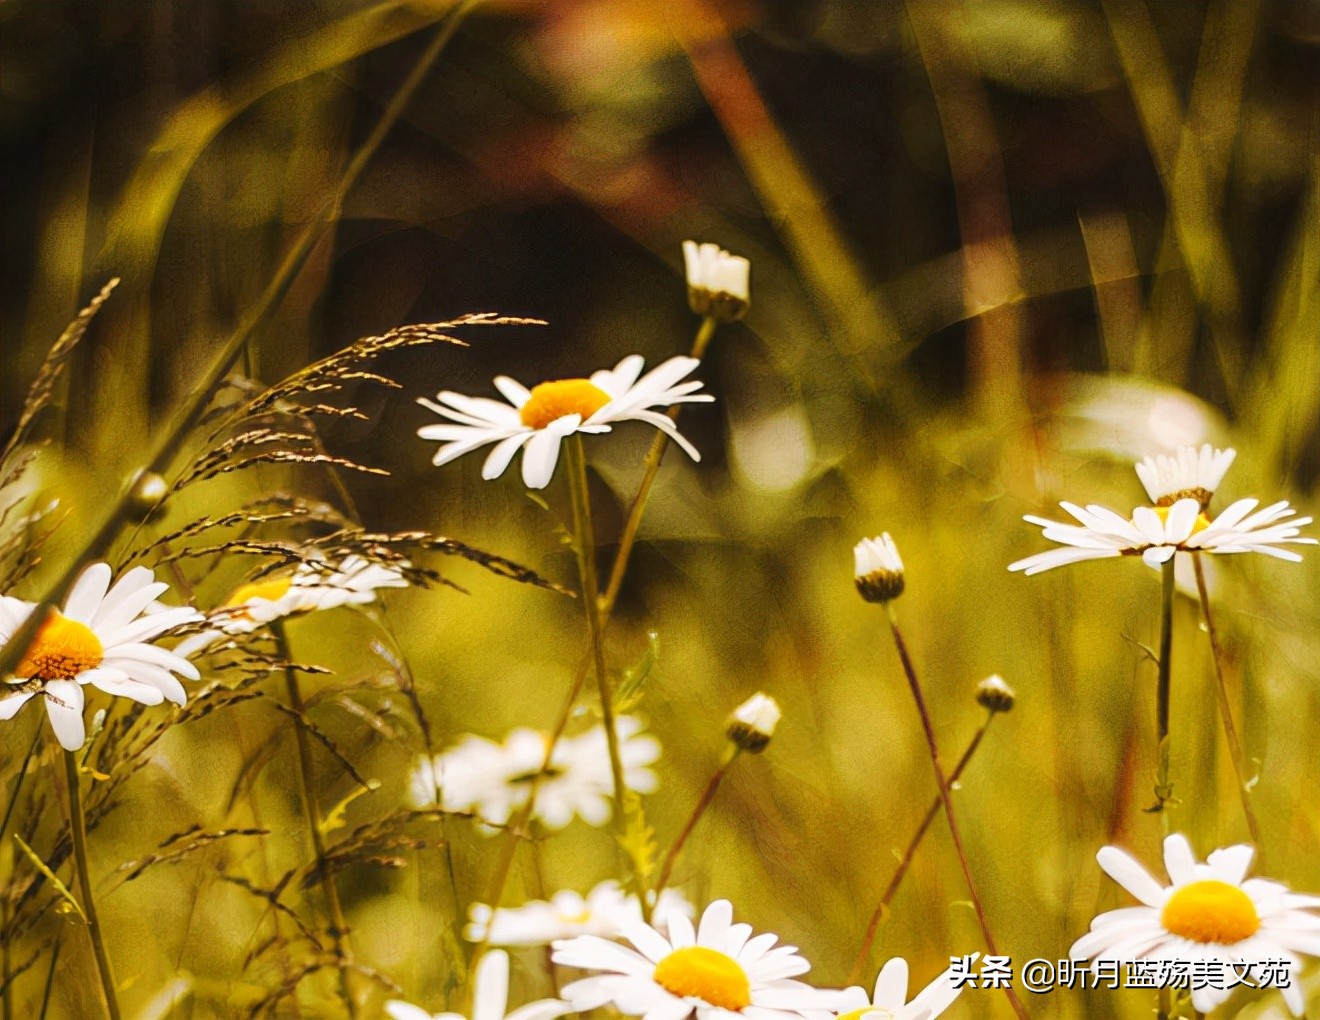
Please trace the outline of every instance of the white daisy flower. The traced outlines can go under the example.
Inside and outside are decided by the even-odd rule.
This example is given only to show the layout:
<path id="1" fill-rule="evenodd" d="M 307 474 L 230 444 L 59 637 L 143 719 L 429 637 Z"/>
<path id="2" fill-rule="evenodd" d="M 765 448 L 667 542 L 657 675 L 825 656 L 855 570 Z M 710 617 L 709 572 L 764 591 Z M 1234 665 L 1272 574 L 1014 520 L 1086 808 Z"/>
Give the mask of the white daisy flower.
<path id="1" fill-rule="evenodd" d="M 174 629 L 202 618 L 191 607 L 167 607 L 156 600 L 169 588 L 146 567 L 131 568 L 111 588 L 112 570 L 106 562 L 88 566 L 73 585 L 62 610 L 52 610 L 8 681 L 21 691 L 0 699 L 0 720 L 9 720 L 34 694 L 43 693 L 51 724 L 62 747 L 78 750 L 85 741 L 83 684 L 151 706 L 167 700 L 183 706 L 187 693 L 174 673 L 196 681 L 200 673 L 179 650 L 169 651 L 151 642 Z M 35 609 L 35 604 L 6 596 L 0 598 L 0 645 L 9 640 Z"/>
<path id="2" fill-rule="evenodd" d="M 1320 907 L 1320 897 L 1292 893 L 1280 883 L 1259 878 L 1245 878 L 1255 853 L 1250 845 L 1239 845 L 1211 852 L 1206 864 L 1197 863 L 1187 838 L 1177 833 L 1164 840 L 1164 860 L 1171 884 L 1164 887 L 1123 850 L 1107 845 L 1096 854 L 1100 867 L 1143 905 L 1110 911 L 1093 919 L 1090 932 L 1074 944 L 1069 953 L 1074 960 L 1119 961 L 1215 961 L 1226 967 L 1258 966 L 1267 961 L 1287 961 L 1291 982 L 1280 990 L 1294 1015 L 1304 1012 L 1303 996 L 1297 978 L 1301 955 L 1320 956 L 1320 917 L 1305 911 Z M 1206 1014 L 1230 998 L 1231 988 L 1193 988 L 1192 1001 L 1196 1009 Z"/>
<path id="3" fill-rule="evenodd" d="M 955 986 L 952 979 L 952 969 L 947 969 L 909 1002 L 907 996 L 909 969 L 905 959 L 894 957 L 886 963 L 877 976 L 873 997 L 868 997 L 861 986 L 852 986 L 839 993 L 838 1020 L 933 1020 L 942 1015 L 961 993 L 961 987 Z"/>
<path id="4" fill-rule="evenodd" d="M 485 825 L 478 827 L 489 835 L 525 806 L 534 780 L 545 763 L 547 734 L 521 727 L 509 734 L 503 744 L 475 735 L 467 735 L 454 747 L 416 766 L 409 786 L 412 803 L 420 808 L 438 803 L 445 811 L 473 813 Z M 613 779 L 603 725 L 576 737 L 563 737 L 556 743 L 549 768 L 537 786 L 533 817 L 550 830 L 562 829 L 577 815 L 593 826 L 603 826 L 612 816 Z M 620 716 L 615 720 L 626 786 L 639 793 L 652 793 L 658 784 L 655 773 L 648 767 L 660 757 L 660 743 L 651 735 L 642 733 L 643 725 L 635 716 Z"/>
<path id="5" fill-rule="evenodd" d="M 224 604 L 209 615 L 215 626 L 185 639 L 179 645 L 180 654 L 192 655 L 223 640 L 251 632 L 279 619 L 294 615 L 348 605 L 361 605 L 373 602 L 380 588 L 406 587 L 408 583 L 399 569 L 372 562 L 356 554 L 345 557 L 334 571 L 302 563 L 290 574 L 269 577 L 239 586 Z"/>
<path id="6" fill-rule="evenodd" d="M 1317 544 L 1316 538 L 1300 537 L 1300 528 L 1312 522 L 1311 516 L 1298 518 L 1285 500 L 1256 511 L 1259 501 L 1245 498 L 1230 505 L 1212 521 L 1203 513 L 1199 500 L 1188 497 L 1165 507 L 1136 507 L 1130 520 L 1104 507 L 1095 504 L 1082 508 L 1066 501 L 1059 505 L 1080 523 L 1080 527 L 1029 515 L 1024 519 L 1043 528 L 1043 537 L 1065 546 L 1025 558 L 1008 566 L 1011 571 L 1024 571 L 1028 576 L 1073 562 L 1126 555 L 1140 555 L 1149 566 L 1159 567 L 1180 551 L 1198 551 L 1218 554 L 1256 552 L 1295 562 L 1302 560 L 1299 554 L 1278 547 L 1285 544 Z"/>
<path id="7" fill-rule="evenodd" d="M 507 954 L 499 950 L 492 950 L 484 955 L 476 968 L 471 1020 L 552 1020 L 571 1011 L 569 1004 L 559 999 L 544 999 L 533 1002 L 506 1013 L 508 997 L 509 962 Z M 414 1005 L 398 1000 L 391 1000 L 385 1004 L 385 1013 L 393 1020 L 469 1020 L 462 1014 L 447 1012 L 432 1014 Z"/>
<path id="8" fill-rule="evenodd" d="M 435 402 L 421 397 L 418 402 L 448 420 L 443 424 L 426 425 L 418 430 L 419 437 L 443 443 L 432 459 L 437 467 L 491 443 L 496 444 L 483 465 L 482 478 L 493 479 L 503 474 L 519 450 L 523 449 L 522 477 L 527 488 L 543 489 L 553 476 L 562 440 L 573 433 L 607 433 L 617 422 L 633 420 L 645 421 L 664 432 L 696 461 L 700 453 L 680 434 L 670 417 L 655 409 L 683 403 L 713 401 L 712 395 L 697 393 L 703 384 L 699 381 L 679 382 L 699 365 L 698 359 L 674 356 L 642 377 L 643 357 L 633 355 L 623 358 L 613 370 L 596 371 L 589 379 L 573 378 L 544 382 L 529 390 L 508 376 L 497 377 L 493 383 L 509 403 L 442 390 Z"/>
<path id="9" fill-rule="evenodd" d="M 503 946 L 522 946 L 545 945 L 557 940 L 588 934 L 615 939 L 627 925 L 642 922 L 643 915 L 637 898 L 624 892 L 615 880 L 606 880 L 595 886 L 585 897 L 573 891 L 559 891 L 549 901 L 535 900 L 518 907 L 502 907 L 493 911 L 488 904 L 474 902 L 469 909 L 469 923 L 463 932 L 468 941 Z M 692 906 L 678 891 L 666 889 L 662 892 L 653 912 L 654 923 L 661 924 L 670 912 L 677 911 L 690 918 L 694 911 Z"/>
<path id="10" fill-rule="evenodd" d="M 892 537 L 887 532 L 876 538 L 864 539 L 854 547 L 855 572 L 854 577 L 858 591 L 865 600 L 873 602 L 888 602 L 901 595 L 905 586 L 904 565 Z"/>
<path id="11" fill-rule="evenodd" d="M 682 913 L 670 913 L 666 920 L 667 936 L 651 924 L 631 924 L 621 934 L 635 949 L 590 934 L 553 943 L 553 962 L 599 973 L 566 985 L 561 992 L 578 1013 L 612 1004 L 622 1013 L 651 1020 L 683 1020 L 694 1013 L 699 1020 L 799 1020 L 809 1011 L 835 1009 L 839 993 L 818 990 L 793 979 L 811 968 L 792 946 L 775 946 L 778 937 L 768 933 L 753 937 L 750 924 L 732 924 L 732 907 L 728 900 L 717 900 L 706 908 L 696 932 Z"/>
<path id="12" fill-rule="evenodd" d="M 699 315 L 712 316 L 725 322 L 737 320 L 747 313 L 750 302 L 749 284 L 750 264 L 747 258 L 732 255 L 715 244 L 688 240 L 683 242 L 683 249 L 690 308 Z"/>
<path id="13" fill-rule="evenodd" d="M 1152 502 L 1159 506 L 1169 506 L 1183 498 L 1195 498 L 1203 508 L 1207 506 L 1237 454 L 1233 448 L 1218 450 L 1207 443 L 1199 447 L 1187 446 L 1179 447 L 1173 456 L 1160 455 L 1144 458 L 1134 467 Z"/>

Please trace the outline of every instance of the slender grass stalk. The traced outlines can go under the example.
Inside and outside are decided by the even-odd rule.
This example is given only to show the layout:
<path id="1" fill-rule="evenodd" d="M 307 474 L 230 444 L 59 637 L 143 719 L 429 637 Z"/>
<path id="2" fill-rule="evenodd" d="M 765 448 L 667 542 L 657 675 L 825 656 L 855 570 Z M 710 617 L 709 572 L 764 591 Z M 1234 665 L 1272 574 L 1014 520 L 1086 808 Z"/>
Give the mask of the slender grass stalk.
<path id="1" fill-rule="evenodd" d="M 591 511 L 586 456 L 580 434 L 575 433 L 566 441 L 568 465 L 568 475 L 583 605 L 606 737 L 614 789 L 616 825 L 621 827 L 624 821 L 623 809 L 626 786 L 617 733 L 612 691 L 605 665 L 602 625 L 599 600 L 595 542 Z M 644 888 L 639 880 L 637 890 L 639 897 L 644 895 Z"/>
<path id="2" fill-rule="evenodd" d="M 30 764 L 40 740 L 42 731 L 38 725 L 13 784 L 3 818 L 0 822 L 0 842 L 7 861 L 11 859 L 10 843 L 4 839 L 13 816 Z M 0 978 L 3 982 L 3 995 L 1 999 L 3 1020 L 13 1020 L 12 987 L 12 962 L 10 940 L 0 938 Z M 6 929 L 10 920 L 7 898 L 0 919 Z"/>
<path id="3" fill-rule="evenodd" d="M 284 672 L 288 703 L 300 720 L 294 727 L 297 752 L 297 779 L 303 811 L 311 836 L 319 882 L 326 900 L 336 952 L 340 960 L 340 991 L 350 1018 L 357 1017 L 357 1006 L 347 967 L 351 966 L 353 959 L 347 925 L 335 881 L 329 869 L 325 844 L 321 826 L 322 812 L 312 780 L 313 765 L 310 739 L 301 721 L 307 715 L 296 670 L 293 666 L 288 638 L 283 622 L 275 621 L 270 626 L 281 657 L 286 664 Z"/>
<path id="4" fill-rule="evenodd" d="M 53 990 L 54 980 L 62 942 L 62 936 L 57 935 L 52 951 L 50 963 L 44 986 L 41 1007 L 38 1020 L 45 1020 L 48 1010 Z"/>
<path id="5" fill-rule="evenodd" d="M 893 602 L 884 603 L 892 637 L 920 717 L 946 820 L 964 878 L 968 893 L 978 920 L 986 947 L 990 955 L 999 955 L 970 867 L 949 793 L 949 780 L 941 762 L 933 726 L 913 663 L 901 632 Z M 1005 986 L 1004 991 L 1018 1019 L 1027 1020 L 1027 1013 L 1012 986 Z"/>
<path id="6" fill-rule="evenodd" d="M 1192 556 L 1200 601 L 1212 651 L 1216 683 L 1217 702 L 1234 770 L 1238 793 L 1249 832 L 1257 851 L 1257 861 L 1261 858 L 1262 844 L 1259 825 L 1251 801 L 1245 770 L 1244 754 L 1233 719 L 1224 673 L 1222 650 L 1214 622 L 1200 554 L 1194 552 Z"/>
<path id="7" fill-rule="evenodd" d="M 603 629 L 612 612 L 624 579 L 639 527 L 665 452 L 670 441 L 664 431 L 657 431 L 644 462 L 643 476 L 625 521 L 605 592 L 600 601 L 601 625 Z M 705 316 L 699 327 L 690 352 L 691 357 L 701 360 L 718 326 L 718 320 L 711 316 Z M 677 422 L 683 404 L 674 404 L 667 413 L 671 420 Z"/>
<path id="8" fill-rule="evenodd" d="M 1174 565 L 1175 554 L 1162 567 L 1161 625 L 1156 698 L 1157 764 L 1156 803 L 1148 810 L 1153 813 L 1164 813 L 1165 806 L 1172 796 L 1172 785 L 1169 780 L 1169 731 L 1173 629 Z M 1167 814 L 1164 819 L 1165 836 L 1169 833 Z"/>
<path id="9" fill-rule="evenodd" d="M 923 839 L 941 809 L 942 799 L 938 794 L 929 807 L 917 829 L 911 838 L 892 877 L 870 919 L 858 953 L 846 983 L 850 985 L 857 984 L 869 959 L 873 943 L 881 922 L 886 915 Z M 956 783 L 979 747 L 996 713 L 991 711 L 982 723 L 948 777 L 949 785 Z"/>
<path id="10" fill-rule="evenodd" d="M 117 1000 L 114 978 L 105 946 L 93 895 L 87 851 L 86 821 L 81 802 L 79 768 L 76 753 L 65 749 L 63 753 L 74 868 L 77 874 L 82 910 L 86 920 L 107 1016 L 111 1020 L 120 1020 L 122 1015 Z"/>
<path id="11" fill-rule="evenodd" d="M 31 645 L 48 610 L 62 597 L 85 564 L 103 555 L 133 514 L 134 480 L 147 471 L 163 476 L 251 338 L 269 322 L 329 226 L 335 222 L 346 197 L 409 103 L 476 0 L 461 0 L 386 107 L 367 139 L 354 155 L 333 194 L 295 242 L 254 306 L 227 339 L 205 374 L 185 398 L 171 422 L 160 432 L 161 438 L 142 469 L 123 487 L 90 539 L 44 592 L 33 612 L 0 649 L 0 675 L 9 675 Z"/>
<path id="12" fill-rule="evenodd" d="M 708 782 L 683 828 L 667 853 L 653 891 L 655 904 L 659 902 L 660 894 L 667 885 L 678 857 L 696 825 L 712 802 L 717 791 L 729 769 L 741 754 L 742 749 L 735 744 L 730 743 L 719 765 Z"/>

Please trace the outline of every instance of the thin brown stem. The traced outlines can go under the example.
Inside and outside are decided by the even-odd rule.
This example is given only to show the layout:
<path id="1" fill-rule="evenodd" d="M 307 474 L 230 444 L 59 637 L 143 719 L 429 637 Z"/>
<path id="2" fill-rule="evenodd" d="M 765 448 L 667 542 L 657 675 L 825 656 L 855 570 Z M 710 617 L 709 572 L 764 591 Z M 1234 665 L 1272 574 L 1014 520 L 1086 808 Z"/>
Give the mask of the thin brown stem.
<path id="1" fill-rule="evenodd" d="M 949 793 L 949 780 L 940 760 L 936 736 L 915 669 L 898 624 L 892 601 L 885 604 L 892 637 L 920 717 L 946 820 L 972 905 L 976 914 L 989 955 L 999 955 L 969 864 Z M 1005 986 L 1005 993 L 1018 1019 L 1026 1020 L 1028 1014 L 1011 986 Z"/>
<path id="2" fill-rule="evenodd" d="M 666 888 L 679 855 L 698 822 L 712 802 L 717 791 L 726 773 L 742 752 L 740 747 L 730 743 L 730 748 L 708 782 L 683 828 L 667 853 L 653 891 L 653 902 L 658 904 L 661 892 Z"/>
<path id="3" fill-rule="evenodd" d="M 284 664 L 285 683 L 289 705 L 298 718 L 294 727 L 298 761 L 297 779 L 303 811 L 311 837 L 315 858 L 316 871 L 326 902 L 332 929 L 331 933 L 340 963 L 339 973 L 341 994 L 350 1017 L 357 1017 L 357 1007 L 348 972 L 353 960 L 347 925 L 333 875 L 330 870 L 321 824 L 322 815 L 318 797 L 312 780 L 313 768 L 311 742 L 303 722 L 307 717 L 296 669 L 293 665 L 287 633 L 282 622 L 277 621 L 270 626 Z"/>
<path id="4" fill-rule="evenodd" d="M 923 839 L 941 809 L 942 799 L 937 795 L 930 805 L 901 858 L 895 872 L 885 890 L 870 919 L 860 948 L 846 984 L 857 984 L 869 959 L 872 946 L 880 924 L 884 918 L 908 870 Z M 996 713 L 990 712 L 977 731 L 949 776 L 949 784 L 956 783 L 971 760 L 983 739 Z"/>
<path id="5" fill-rule="evenodd" d="M 1200 553 L 1193 553 L 1192 556 L 1200 601 L 1212 651 L 1216 684 L 1217 702 L 1234 771 L 1240 801 L 1251 838 L 1256 847 L 1258 864 L 1262 850 L 1262 844 L 1258 822 L 1250 800 L 1248 781 L 1245 774 L 1244 755 L 1234 722 L 1225 677 L 1222 651 L 1213 617 Z"/>
<path id="6" fill-rule="evenodd" d="M 92 889 L 87 848 L 86 821 L 81 802 L 79 768 L 75 751 L 63 751 L 74 867 L 77 875 L 82 912 L 86 920 L 107 1017 L 111 1020 L 120 1020 L 121 1016 L 111 965 L 105 947 Z"/>

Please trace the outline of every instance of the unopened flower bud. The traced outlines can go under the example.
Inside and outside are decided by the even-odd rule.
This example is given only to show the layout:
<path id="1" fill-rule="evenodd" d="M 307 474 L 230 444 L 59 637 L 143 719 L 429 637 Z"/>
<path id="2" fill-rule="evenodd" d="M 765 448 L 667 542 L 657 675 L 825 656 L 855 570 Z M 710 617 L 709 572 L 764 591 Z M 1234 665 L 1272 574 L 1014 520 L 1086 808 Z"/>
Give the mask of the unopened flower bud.
<path id="1" fill-rule="evenodd" d="M 154 472 L 142 471 L 137 477 L 133 485 L 130 496 L 134 508 L 143 515 L 150 514 L 162 501 L 168 493 L 168 484 L 162 476 Z"/>
<path id="2" fill-rule="evenodd" d="M 983 707 L 993 713 L 1009 712 L 1014 706 L 1016 696 L 1014 691 L 999 675 L 994 674 L 981 681 L 976 687 L 976 700 Z"/>
<path id="3" fill-rule="evenodd" d="M 782 714 L 777 702 L 766 694 L 758 692 L 735 709 L 730 717 L 726 731 L 729 740 L 743 750 L 752 753 L 759 753 L 768 745 Z"/>
<path id="4" fill-rule="evenodd" d="M 855 581 L 858 591 L 864 599 L 871 602 L 886 603 L 901 595 L 905 586 L 903 563 L 894 542 L 887 532 L 877 538 L 863 539 L 855 548 Z"/>
<path id="5" fill-rule="evenodd" d="M 712 317 L 723 322 L 735 321 L 745 316 L 750 304 L 749 287 L 750 263 L 748 259 L 732 255 L 713 243 L 699 244 L 690 240 L 683 243 L 685 267 L 690 308 L 697 314 Z"/>

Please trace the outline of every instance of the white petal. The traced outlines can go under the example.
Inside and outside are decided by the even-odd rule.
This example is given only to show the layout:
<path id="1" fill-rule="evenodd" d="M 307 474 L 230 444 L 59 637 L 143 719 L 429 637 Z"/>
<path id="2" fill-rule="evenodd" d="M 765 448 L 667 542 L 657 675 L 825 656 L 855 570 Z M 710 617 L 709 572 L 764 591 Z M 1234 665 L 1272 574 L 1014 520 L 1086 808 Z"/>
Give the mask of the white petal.
<path id="1" fill-rule="evenodd" d="M 85 727 L 82 713 L 84 702 L 82 689 L 78 684 L 71 681 L 54 680 L 47 683 L 44 690 L 46 707 L 51 725 L 62 747 L 73 752 L 80 749 L 85 741 Z"/>
<path id="2" fill-rule="evenodd" d="M 905 1005 L 909 980 L 908 966 L 904 958 L 894 957 L 885 964 L 877 977 L 873 1005 L 894 1009 Z"/>
<path id="3" fill-rule="evenodd" d="M 74 584 L 66 601 L 63 613 L 66 617 L 84 624 L 88 624 L 105 596 L 113 573 L 109 565 L 103 562 L 93 564 L 85 569 Z"/>
<path id="4" fill-rule="evenodd" d="M 482 472 L 483 479 L 492 480 L 501 476 L 507 468 L 518 451 L 536 434 L 532 430 L 517 433 L 499 442 L 490 453 L 483 465 Z"/>
<path id="5" fill-rule="evenodd" d="M 1097 862 L 1107 874 L 1141 902 L 1150 907 L 1161 907 L 1166 897 L 1166 890 L 1132 857 L 1117 847 L 1105 846 L 1097 854 Z"/>

